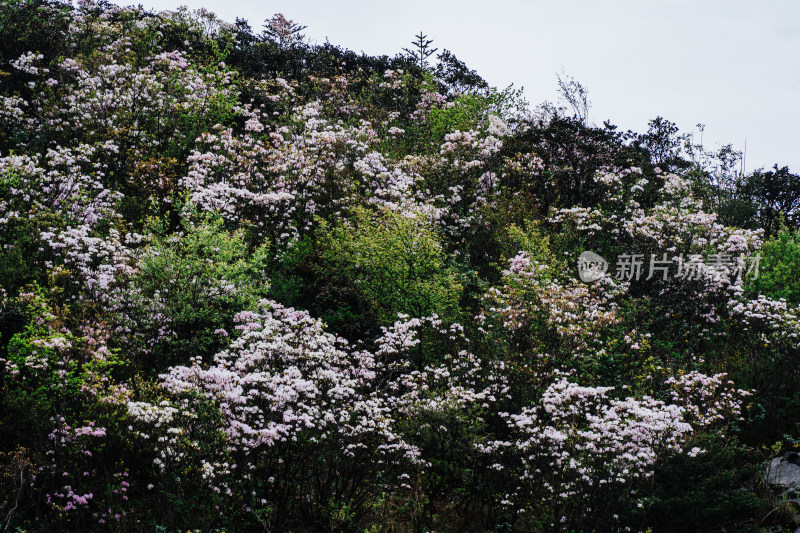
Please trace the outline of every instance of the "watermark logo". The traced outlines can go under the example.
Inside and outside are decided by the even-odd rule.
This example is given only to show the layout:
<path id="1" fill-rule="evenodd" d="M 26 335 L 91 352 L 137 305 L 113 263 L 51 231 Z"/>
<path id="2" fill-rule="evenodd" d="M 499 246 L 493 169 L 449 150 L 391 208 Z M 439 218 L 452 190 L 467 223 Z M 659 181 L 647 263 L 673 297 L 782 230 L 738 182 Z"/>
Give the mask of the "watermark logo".
<path id="1" fill-rule="evenodd" d="M 578 270 L 581 281 L 588 283 L 593 282 L 603 277 L 608 270 L 608 263 L 602 256 L 590 251 L 585 251 L 580 254 L 578 265 Z"/>
<path id="2" fill-rule="evenodd" d="M 617 257 L 616 266 L 613 277 L 618 281 L 650 280 L 654 277 L 665 281 L 670 277 L 683 280 L 717 279 L 721 278 L 730 281 L 739 281 L 748 276 L 754 280 L 758 279 L 761 255 L 735 257 L 727 253 L 710 254 L 706 256 L 691 254 L 686 257 L 682 254 L 669 258 L 666 252 L 659 257 L 652 253 L 647 261 L 644 254 L 622 254 Z M 594 252 L 584 250 L 579 257 L 578 268 L 581 281 L 588 283 L 596 281 L 604 276 L 608 270 L 608 264 L 606 260 Z"/>

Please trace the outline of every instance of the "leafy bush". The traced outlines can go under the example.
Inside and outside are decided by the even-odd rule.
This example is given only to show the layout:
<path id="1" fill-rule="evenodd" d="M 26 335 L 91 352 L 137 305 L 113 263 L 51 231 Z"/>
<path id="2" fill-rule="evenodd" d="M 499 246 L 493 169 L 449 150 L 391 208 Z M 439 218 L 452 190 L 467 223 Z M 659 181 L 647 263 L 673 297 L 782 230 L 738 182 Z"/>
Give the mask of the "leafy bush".
<path id="1" fill-rule="evenodd" d="M 762 256 L 758 278 L 750 283 L 749 289 L 756 294 L 762 294 L 774 299 L 784 299 L 791 304 L 800 304 L 800 279 L 797 274 L 800 270 L 800 231 L 791 231 L 784 229 L 764 244 L 761 252 Z"/>
<path id="2" fill-rule="evenodd" d="M 362 334 L 364 326 L 369 324 L 388 325 L 395 321 L 399 313 L 418 318 L 435 314 L 447 319 L 457 318 L 462 287 L 459 278 L 449 267 L 449 260 L 445 254 L 433 227 L 422 218 L 387 211 L 373 212 L 361 209 L 356 211 L 353 217 L 335 225 L 321 221 L 318 231 L 318 246 L 319 262 L 316 273 L 321 279 L 319 299 L 323 302 L 330 302 L 328 310 L 323 311 L 323 319 L 335 329 L 344 328 Z"/>
<path id="3" fill-rule="evenodd" d="M 156 372 L 194 357 L 208 359 L 227 342 L 234 326 L 232 313 L 255 307 L 260 299 L 266 297 L 269 287 L 266 271 L 269 250 L 264 246 L 252 249 L 246 244 L 243 231 L 229 232 L 222 229 L 222 218 L 208 216 L 196 222 L 184 218 L 182 232 L 165 233 L 164 226 L 155 221 L 151 226 L 152 240 L 137 253 L 138 264 L 118 298 L 123 318 L 122 324 L 133 334 L 125 338 L 134 342 L 128 347 L 144 359 L 135 362 L 148 372 Z"/>

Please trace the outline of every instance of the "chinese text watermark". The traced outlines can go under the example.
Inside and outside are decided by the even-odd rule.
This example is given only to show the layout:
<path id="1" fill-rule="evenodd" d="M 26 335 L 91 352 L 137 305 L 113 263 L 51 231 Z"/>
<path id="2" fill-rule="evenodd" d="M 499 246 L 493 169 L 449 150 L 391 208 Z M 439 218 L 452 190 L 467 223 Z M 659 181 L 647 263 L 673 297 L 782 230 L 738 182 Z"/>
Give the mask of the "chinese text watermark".
<path id="1" fill-rule="evenodd" d="M 704 255 L 694 254 L 671 256 L 664 252 L 660 257 L 655 254 L 650 254 L 648 259 L 644 254 L 620 254 L 617 258 L 613 278 L 620 281 L 645 280 L 657 279 L 664 280 L 670 279 L 693 280 L 716 278 L 739 281 L 749 276 L 754 280 L 758 279 L 761 255 L 747 256 L 734 256 L 728 253 L 719 253 Z M 589 283 L 600 279 L 608 272 L 609 264 L 602 256 L 590 251 L 584 251 L 580 256 L 578 262 L 578 270 L 580 278 L 583 282 Z"/>

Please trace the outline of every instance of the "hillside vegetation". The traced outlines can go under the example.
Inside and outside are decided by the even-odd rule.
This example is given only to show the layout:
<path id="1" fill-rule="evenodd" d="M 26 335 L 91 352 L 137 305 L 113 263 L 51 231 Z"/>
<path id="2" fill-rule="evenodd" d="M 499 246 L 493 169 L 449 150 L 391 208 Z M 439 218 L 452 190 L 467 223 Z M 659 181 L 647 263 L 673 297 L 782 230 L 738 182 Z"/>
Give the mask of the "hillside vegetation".
<path id="1" fill-rule="evenodd" d="M 760 475 L 763 462 L 800 446 L 800 232 L 800 178 L 783 167 L 746 173 L 730 145 L 712 153 L 661 117 L 644 134 L 590 125 L 585 89 L 572 79 L 559 78 L 566 105 L 528 106 L 517 89 L 496 90 L 447 50 L 433 55 L 423 35 L 407 54 L 371 57 L 328 44 L 307 44 L 300 25 L 277 14 L 263 25 L 227 24 L 207 11 L 152 12 L 109 4 L 11 0 L 0 4 L 0 517 L 4 531 L 377 531 L 396 532 L 453 531 L 753 531 L 796 526 L 792 504 L 773 494 Z M 587 250 L 608 263 L 586 282 L 578 259 Z"/>

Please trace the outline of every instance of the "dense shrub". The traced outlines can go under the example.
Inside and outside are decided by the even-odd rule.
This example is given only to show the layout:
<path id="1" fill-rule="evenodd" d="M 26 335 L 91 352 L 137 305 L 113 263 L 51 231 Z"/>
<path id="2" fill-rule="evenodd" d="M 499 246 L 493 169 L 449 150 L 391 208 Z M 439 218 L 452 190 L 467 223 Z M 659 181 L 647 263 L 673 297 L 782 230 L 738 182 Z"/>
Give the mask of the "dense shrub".
<path id="1" fill-rule="evenodd" d="M 798 233 L 790 229 L 797 220 L 796 176 L 784 168 L 737 175 L 732 147 L 710 155 L 660 117 L 643 135 L 590 125 L 547 105 L 531 111 L 516 89 L 495 90 L 447 50 L 433 67 L 409 56 L 375 57 L 304 41 L 301 25 L 275 14 L 262 28 L 226 23 L 207 11 L 152 12 L 104 3 L 17 0 L 0 5 L 0 334 L 0 518 L 7 530 L 44 531 L 686 531 L 747 530 L 793 522 L 790 504 L 771 513 L 758 465 L 800 441 Z M 588 281 L 577 262 L 584 250 L 604 257 L 607 269 Z M 762 255 L 756 280 L 751 258 Z M 653 275 L 658 260 L 670 266 Z"/>
<path id="2" fill-rule="evenodd" d="M 458 320 L 458 305 L 462 288 L 457 275 L 448 268 L 449 258 L 445 255 L 434 228 L 423 219 L 389 212 L 373 213 L 359 209 L 352 219 L 346 219 L 334 227 L 322 222 L 318 230 L 319 263 L 316 274 L 320 280 L 318 296 L 322 302 L 332 299 L 330 314 L 322 314 L 325 321 L 335 328 L 347 328 L 353 333 L 358 333 L 357 327 L 372 324 L 388 326 L 394 322 L 399 313 L 419 318 L 435 314 L 449 320 Z M 346 302 L 337 306 L 337 301 Z"/>

